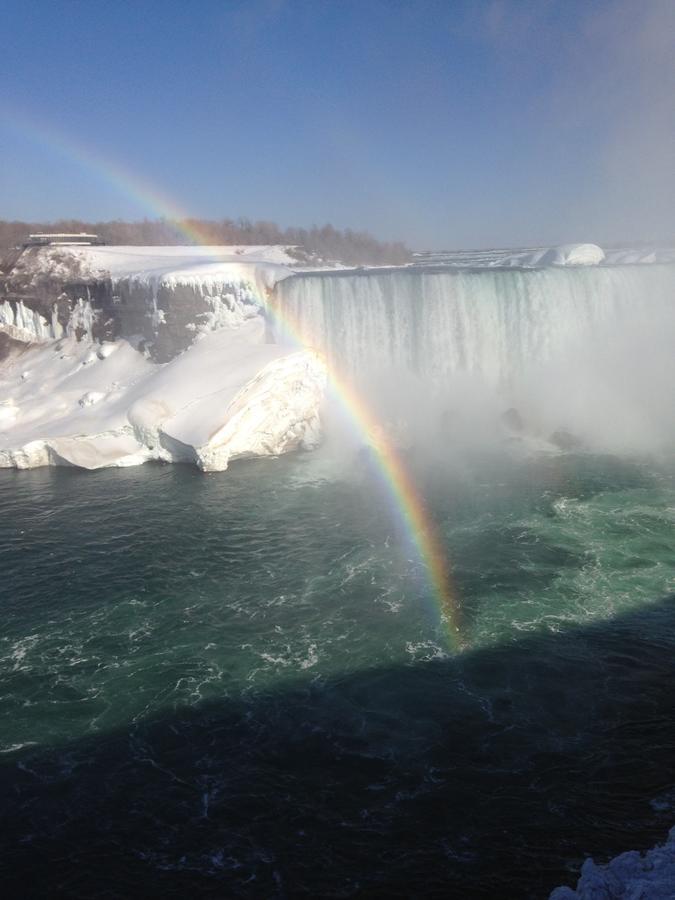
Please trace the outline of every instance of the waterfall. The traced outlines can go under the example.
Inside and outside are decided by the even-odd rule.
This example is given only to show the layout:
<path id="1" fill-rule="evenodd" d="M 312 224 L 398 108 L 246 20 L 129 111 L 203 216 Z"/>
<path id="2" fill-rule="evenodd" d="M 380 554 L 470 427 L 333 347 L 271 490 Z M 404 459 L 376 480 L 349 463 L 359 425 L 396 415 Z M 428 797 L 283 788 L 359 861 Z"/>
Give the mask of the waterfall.
<path id="1" fill-rule="evenodd" d="M 407 371 L 438 382 L 459 373 L 471 374 L 494 386 L 504 385 L 533 366 L 548 362 L 580 342 L 603 344 L 608 334 L 636 316 L 656 318 L 665 312 L 672 319 L 675 297 L 675 265 L 626 265 L 613 267 L 551 268 L 537 270 L 429 271 L 418 268 L 364 272 L 296 275 L 276 285 L 276 302 L 281 313 L 301 334 L 304 342 L 323 350 L 343 371 L 356 375 L 379 370 Z"/>

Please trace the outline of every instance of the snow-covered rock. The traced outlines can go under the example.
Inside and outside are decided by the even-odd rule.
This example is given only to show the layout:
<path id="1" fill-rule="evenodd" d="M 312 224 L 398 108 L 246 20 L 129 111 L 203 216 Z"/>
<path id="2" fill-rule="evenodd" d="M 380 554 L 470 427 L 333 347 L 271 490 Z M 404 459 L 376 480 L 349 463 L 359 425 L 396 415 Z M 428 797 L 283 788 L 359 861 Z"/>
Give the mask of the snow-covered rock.
<path id="1" fill-rule="evenodd" d="M 309 350 L 296 351 L 266 342 L 265 304 L 275 283 L 293 273 L 287 247 L 122 247 L 74 246 L 32 248 L 19 257 L 9 283 L 8 300 L 0 304 L 0 327 L 4 340 L 0 376 L 0 466 L 32 467 L 57 463 L 91 469 L 139 464 L 147 460 L 190 461 L 207 471 L 221 470 L 238 457 L 274 455 L 317 442 L 320 427 L 319 415 L 326 379 L 325 364 L 319 355 Z"/>
<path id="2" fill-rule="evenodd" d="M 22 277 L 25 283 L 34 285 L 46 277 L 66 282 L 76 280 L 82 283 L 96 279 L 109 278 L 115 281 L 126 278 L 160 279 L 172 273 L 193 273 L 208 265 L 222 276 L 226 276 L 228 267 L 259 268 L 262 278 L 272 277 L 277 267 L 286 268 L 294 263 L 288 248 L 276 245 L 168 246 L 104 245 L 54 245 L 31 248 L 17 259 L 13 273 L 14 277 Z"/>
<path id="3" fill-rule="evenodd" d="M 88 391 L 81 397 L 79 401 L 79 405 L 83 407 L 93 405 L 101 400 L 106 396 L 102 392 L 94 391 Z"/>
<path id="4" fill-rule="evenodd" d="M 108 357 L 115 351 L 116 347 L 116 343 L 104 343 L 98 348 L 97 353 L 97 357 L 100 359 L 104 359 Z"/>
<path id="5" fill-rule="evenodd" d="M 257 456 L 272 456 L 300 448 L 310 449 L 317 445 L 320 434 L 319 410 L 325 385 L 325 371 L 322 360 L 314 353 L 301 351 L 272 361 L 234 397 L 228 406 L 221 427 L 201 444 L 195 447 L 195 462 L 203 471 L 218 471 L 226 469 L 230 459 Z M 165 425 L 165 434 L 175 439 L 185 431 L 186 419 L 192 419 L 196 410 L 190 409 L 180 413 Z"/>
<path id="6" fill-rule="evenodd" d="M 16 340 L 35 342 L 56 339 L 66 334 L 82 339 L 111 342 L 120 337 L 142 336 L 157 361 L 166 362 L 191 344 L 199 333 L 240 325 L 245 320 L 259 314 L 275 284 L 292 274 L 290 248 L 279 246 L 101 246 L 71 245 L 26 248 L 17 258 L 3 281 L 5 299 L 0 304 L 0 330 Z"/>
<path id="7" fill-rule="evenodd" d="M 606 865 L 596 865 L 591 858 L 583 864 L 576 890 L 568 887 L 558 887 L 550 894 L 550 900 L 672 900 L 675 896 L 675 828 L 672 828 L 664 845 L 658 845 L 643 855 L 636 851 L 628 851 L 614 858 Z"/>
<path id="8" fill-rule="evenodd" d="M 0 466 L 21 468 L 65 464 L 89 469 L 140 464 L 148 460 L 189 461 L 208 471 L 225 469 L 233 458 L 275 455 L 303 446 L 311 446 L 317 439 L 326 372 L 322 358 L 311 351 L 290 352 L 281 346 L 264 343 L 265 324 L 261 316 L 237 327 L 201 335 L 193 346 L 165 365 L 155 364 L 124 340 L 108 345 L 103 355 L 90 344 L 72 338 L 28 347 L 19 357 L 9 357 L 0 364 L 0 395 L 3 399 L 0 420 Z"/>

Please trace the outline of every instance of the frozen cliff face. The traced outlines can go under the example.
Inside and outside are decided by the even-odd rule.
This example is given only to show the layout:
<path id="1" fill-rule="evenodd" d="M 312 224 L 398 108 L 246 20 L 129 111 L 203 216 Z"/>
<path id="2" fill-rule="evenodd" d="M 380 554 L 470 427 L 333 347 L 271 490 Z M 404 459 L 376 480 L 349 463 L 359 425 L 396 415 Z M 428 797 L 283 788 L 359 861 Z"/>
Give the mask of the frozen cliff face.
<path id="1" fill-rule="evenodd" d="M 148 460 L 187 461 L 211 471 L 225 469 L 233 458 L 276 455 L 301 446 L 311 446 L 317 439 L 326 372 L 320 356 L 308 351 L 290 353 L 282 347 L 264 343 L 264 322 L 258 318 L 239 327 L 201 335 L 192 347 L 164 366 L 155 364 L 123 340 L 100 347 L 68 337 L 62 340 L 29 347 L 10 355 L 0 366 L 0 466 L 26 468 L 47 465 L 70 465 L 91 469 L 139 464 Z"/>
<path id="2" fill-rule="evenodd" d="M 23 301 L 6 301 L 0 302 L 0 329 L 15 340 L 27 342 L 40 342 L 63 336 L 63 329 L 57 319 L 55 305 L 49 320 L 35 310 L 25 305 Z"/>
<path id="3" fill-rule="evenodd" d="M 119 323 L 119 332 L 124 335 L 140 335 L 145 339 L 153 359 L 160 362 L 168 361 L 191 345 L 199 335 L 224 328 L 235 328 L 247 321 L 260 316 L 266 295 L 266 288 L 256 286 L 254 278 L 255 272 L 217 272 L 212 273 L 175 274 L 149 281 L 139 278 L 124 279 L 114 285 L 117 307 L 115 315 Z"/>
<path id="4" fill-rule="evenodd" d="M 62 295 L 50 308 L 47 304 L 42 304 L 40 308 L 32 308 L 27 300 L 6 300 L 0 303 L 0 330 L 15 340 L 27 343 L 38 343 L 60 338 L 65 335 L 72 335 L 79 340 L 83 338 L 91 340 L 95 337 L 97 319 L 98 315 L 89 300 L 79 299 L 72 303 L 67 299 L 68 312 L 61 322 L 59 315 L 59 305 L 63 306 L 64 300 Z"/>
<path id="5" fill-rule="evenodd" d="M 15 251 L 5 263 L 0 281 L 0 330 L 9 333 L 11 329 L 20 329 L 17 339 L 28 341 L 37 341 L 57 338 L 70 330 L 74 333 L 81 325 L 81 309 L 72 316 L 75 306 L 88 304 L 90 311 L 88 326 L 77 336 L 84 337 L 90 335 L 96 316 L 89 304 L 101 294 L 101 285 L 87 284 L 88 278 L 79 259 L 68 252 L 70 248 L 64 247 L 30 248 L 23 251 Z"/>
<path id="6" fill-rule="evenodd" d="M 57 463 L 90 469 L 138 464 L 148 460 L 189 461 L 208 471 L 225 469 L 233 458 L 274 455 L 316 443 L 320 429 L 319 412 L 326 380 L 325 366 L 319 355 L 310 351 L 295 352 L 266 342 L 266 321 L 262 311 L 269 291 L 290 273 L 288 254 L 280 247 L 69 247 L 34 248 L 19 256 L 0 304 L 0 399 L 0 465 L 24 468 Z"/>
<path id="7" fill-rule="evenodd" d="M 91 248 L 92 265 L 108 265 L 112 296 L 112 314 L 121 335 L 140 334 L 148 341 L 151 354 L 157 361 L 167 361 L 190 345 L 197 335 L 225 327 L 236 327 L 260 314 L 269 293 L 277 283 L 293 273 L 287 265 L 291 259 L 283 247 L 155 247 L 137 248 Z"/>
<path id="8" fill-rule="evenodd" d="M 618 856 L 605 865 L 596 865 L 591 858 L 584 863 L 576 890 L 566 887 L 559 887 L 552 892 L 549 900 L 635 900 L 671 900 L 675 895 L 675 828 L 672 828 L 665 845 L 655 847 L 643 855 L 636 851 L 628 851 Z"/>
<path id="9" fill-rule="evenodd" d="M 70 333 L 79 339 L 113 341 L 119 337 L 137 336 L 144 339 L 154 360 L 166 362 L 188 347 L 200 333 L 238 325 L 259 313 L 268 293 L 278 281 L 292 273 L 288 265 L 292 260 L 287 248 L 273 246 L 233 247 L 144 247 L 52 246 L 27 249 L 18 256 L 4 282 L 4 303 L 0 304 L 0 330 L 26 341 L 46 340 Z"/>

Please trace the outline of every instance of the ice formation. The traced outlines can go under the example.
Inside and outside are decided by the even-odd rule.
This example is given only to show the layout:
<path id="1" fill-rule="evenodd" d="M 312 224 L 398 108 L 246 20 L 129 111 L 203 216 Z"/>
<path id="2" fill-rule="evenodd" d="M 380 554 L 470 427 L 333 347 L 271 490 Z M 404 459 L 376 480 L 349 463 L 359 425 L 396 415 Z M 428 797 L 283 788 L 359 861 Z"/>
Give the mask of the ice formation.
<path id="1" fill-rule="evenodd" d="M 14 304 L 4 300 L 0 305 L 0 329 L 15 340 L 29 342 L 38 342 L 61 336 L 61 330 L 55 334 L 51 323 L 37 312 L 26 307 L 22 300 Z"/>
<path id="2" fill-rule="evenodd" d="M 292 274 L 290 248 L 272 246 L 154 247 L 63 245 L 26 248 L 0 280 L 0 328 L 20 340 L 43 341 L 74 333 L 75 337 L 109 341 L 135 334 L 141 335 L 152 347 L 157 361 L 167 361 L 188 346 L 198 333 L 237 324 L 258 313 L 261 302 L 278 281 Z"/>
<path id="3" fill-rule="evenodd" d="M 557 887 L 550 896 L 550 900 L 671 900 L 675 895 L 675 828 L 672 828 L 664 845 L 654 847 L 643 855 L 636 851 L 628 851 L 614 858 L 606 865 L 596 865 L 591 858 L 583 864 L 576 890 L 568 887 Z"/>
<path id="4" fill-rule="evenodd" d="M 68 464 L 90 469 L 138 464 L 151 459 L 192 462 L 204 470 L 223 470 L 232 459 L 249 456 L 275 455 L 300 446 L 312 446 L 319 434 L 319 410 L 325 383 L 325 367 L 320 357 L 310 351 L 289 352 L 280 346 L 263 343 L 264 324 L 260 318 L 235 329 L 225 329 L 205 335 L 167 365 L 154 364 L 124 340 L 95 349 L 88 343 L 69 337 L 57 342 L 16 349 L 0 368 L 0 466 L 26 468 L 52 464 Z"/>
<path id="5" fill-rule="evenodd" d="M 4 335 L 4 361 L 0 363 L 0 465 L 26 468 L 56 463 L 91 469 L 139 464 L 147 460 L 190 461 L 204 470 L 223 470 L 233 458 L 278 454 L 317 442 L 320 430 L 319 411 L 327 377 L 320 354 L 267 343 L 267 326 L 263 309 L 268 291 L 291 273 L 289 253 L 282 247 L 107 247 L 71 246 L 43 248 L 20 257 L 10 280 L 9 298 L 0 304 L 0 330 Z M 151 359 L 146 347 L 162 350 Z"/>

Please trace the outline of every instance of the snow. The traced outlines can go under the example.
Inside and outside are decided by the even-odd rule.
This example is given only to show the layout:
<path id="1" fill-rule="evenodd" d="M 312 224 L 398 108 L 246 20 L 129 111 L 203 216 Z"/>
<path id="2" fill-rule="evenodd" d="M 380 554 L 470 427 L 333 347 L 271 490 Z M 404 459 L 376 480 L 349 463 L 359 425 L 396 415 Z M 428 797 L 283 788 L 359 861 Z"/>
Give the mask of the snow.
<path id="1" fill-rule="evenodd" d="M 603 249 L 594 244 L 570 244 L 557 247 L 534 247 L 514 249 L 502 249 L 468 250 L 448 252 L 419 252 L 414 255 L 413 265 L 450 266 L 460 268 L 484 268 L 499 267 L 540 268 L 548 266 L 601 265 L 626 265 L 675 262 L 675 247 L 651 246 Z"/>
<path id="2" fill-rule="evenodd" d="M 605 253 L 599 246 L 589 243 L 578 243 L 511 253 L 491 265 L 514 266 L 532 268 L 551 266 L 577 266 L 596 265 L 602 263 L 605 259 Z"/>
<path id="3" fill-rule="evenodd" d="M 72 306 L 65 336 L 54 316 L 51 323 L 19 302 L 0 304 L 0 329 L 25 345 L 21 351 L 14 350 L 0 365 L 0 466 L 26 468 L 51 464 L 72 465 L 89 469 L 140 464 L 148 460 L 189 461 L 208 471 L 226 469 L 231 459 L 277 454 L 316 443 L 320 430 L 319 411 L 327 378 L 323 358 L 311 351 L 289 352 L 288 348 L 265 343 L 265 321 L 262 310 L 268 291 L 293 272 L 288 248 L 276 246 L 208 247 L 143 247 L 70 245 L 41 248 L 20 258 L 20 276 L 36 283 L 42 278 L 82 281 L 110 278 L 115 286 L 124 281 L 150 289 L 154 327 L 163 323 L 164 310 L 157 307 L 157 290 L 187 286 L 202 295 L 210 309 L 185 326 L 195 334 L 192 345 L 163 366 L 152 361 L 125 340 L 94 345 L 91 334 L 96 315 L 88 299 L 78 299 Z"/>
<path id="4" fill-rule="evenodd" d="M 128 277 L 140 272 L 152 271 L 159 272 L 198 266 L 205 264 L 249 263 L 254 262 L 285 266 L 294 264 L 288 248 L 276 245 L 215 245 L 211 246 L 121 245 L 56 245 L 38 248 L 31 258 L 31 265 L 44 272 L 58 276 L 60 266 L 68 274 L 74 264 L 85 275 L 98 275 L 105 274 L 114 279 Z"/>
<path id="5" fill-rule="evenodd" d="M 605 257 L 604 251 L 597 245 L 589 243 L 583 243 L 558 246 L 549 250 L 541 257 L 540 264 L 545 265 L 577 266 L 582 265 L 596 265 L 604 261 Z"/>
<path id="6" fill-rule="evenodd" d="M 664 845 L 655 847 L 642 855 L 637 851 L 628 851 L 616 857 L 606 865 L 596 865 L 591 858 L 583 864 L 576 890 L 568 887 L 558 887 L 550 894 L 550 900 L 671 900 L 675 895 L 675 828 L 672 828 Z"/>
<path id="7" fill-rule="evenodd" d="M 0 364 L 0 466 L 26 468 L 51 464 L 67 464 L 89 469 L 140 464 L 148 460 L 189 461 L 206 470 L 224 470 L 235 457 L 274 455 L 317 442 L 320 410 L 327 375 L 321 357 L 310 351 L 289 353 L 287 348 L 264 343 L 264 321 L 259 317 L 238 328 L 224 329 L 199 337 L 193 346 L 165 365 L 154 364 L 123 340 L 97 347 L 70 337 L 49 344 L 33 345 Z"/>
<path id="8" fill-rule="evenodd" d="M 278 280 L 292 274 L 293 260 L 287 247 L 272 245 L 244 246 L 125 246 L 56 245 L 40 248 L 21 257 L 17 266 L 33 277 L 46 276 L 66 280 L 76 278 L 83 281 L 110 277 L 115 282 L 125 279 L 151 284 L 193 284 L 195 280 L 229 282 L 248 279 L 268 289 Z"/>

